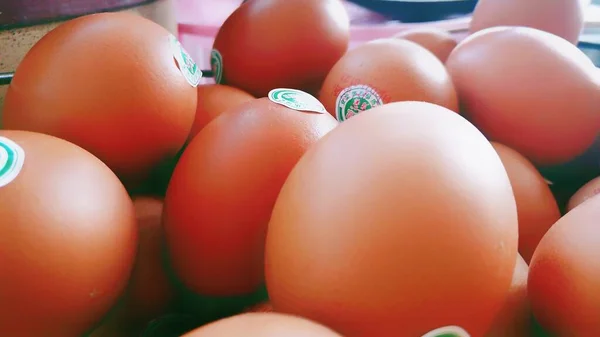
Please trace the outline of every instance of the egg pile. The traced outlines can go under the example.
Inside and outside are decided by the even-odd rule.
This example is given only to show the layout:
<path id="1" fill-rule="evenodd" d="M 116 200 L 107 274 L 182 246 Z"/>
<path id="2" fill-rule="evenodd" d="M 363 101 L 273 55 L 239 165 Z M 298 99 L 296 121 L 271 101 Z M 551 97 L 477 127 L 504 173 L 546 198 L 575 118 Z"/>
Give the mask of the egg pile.
<path id="1" fill-rule="evenodd" d="M 583 24 L 581 2 L 574 0 L 544 2 L 542 11 L 531 1 L 479 0 L 469 36 L 460 41 L 444 30 L 417 28 L 349 48 L 350 23 L 341 0 L 245 0 L 219 29 L 211 56 L 213 84 L 200 82 L 205 75 L 175 37 L 155 23 L 131 14 L 103 13 L 70 20 L 50 32 L 31 49 L 17 69 L 6 96 L 0 132 L 0 336 L 23 337 L 220 337 L 443 337 L 600 336 L 600 221 L 600 72 L 575 44 Z"/>

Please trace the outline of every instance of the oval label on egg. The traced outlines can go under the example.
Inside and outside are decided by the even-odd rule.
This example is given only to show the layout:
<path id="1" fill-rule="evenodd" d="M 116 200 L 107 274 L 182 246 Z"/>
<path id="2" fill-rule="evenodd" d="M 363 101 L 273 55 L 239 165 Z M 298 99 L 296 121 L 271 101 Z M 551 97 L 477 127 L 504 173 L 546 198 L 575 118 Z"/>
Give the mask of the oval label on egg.
<path id="1" fill-rule="evenodd" d="M 423 337 L 470 337 L 469 333 L 468 333 L 463 329 L 457 326 L 446 326 L 448 327 L 444 327 L 436 329 L 422 336 Z"/>
<path id="2" fill-rule="evenodd" d="M 14 180 L 20 173 L 24 163 L 25 157 L 24 150 L 20 146 L 10 139 L 4 137 L 0 137 L 0 187 L 5 186 Z"/>
<path id="3" fill-rule="evenodd" d="M 336 100 L 336 117 L 338 121 L 342 122 L 362 112 L 383 104 L 383 101 L 380 95 L 374 89 L 367 85 L 353 85 L 341 91 Z"/>
<path id="4" fill-rule="evenodd" d="M 278 89 L 274 89 L 269 92 L 268 97 L 272 102 L 288 107 L 288 108 L 300 111 L 323 113 L 327 113 L 327 111 L 319 100 L 313 96 L 303 91 L 294 89 L 280 88 Z"/>
<path id="5" fill-rule="evenodd" d="M 172 52 L 177 65 L 187 82 L 194 87 L 197 87 L 203 74 L 196 63 L 189 54 L 183 47 L 176 37 L 170 34 L 169 39 L 170 43 Z"/>
<path id="6" fill-rule="evenodd" d="M 211 56 L 210 61 L 211 65 L 211 69 L 213 73 L 214 79 L 216 84 L 221 84 L 222 80 L 223 70 L 223 61 L 221 53 L 218 50 L 214 49 L 211 52 Z"/>

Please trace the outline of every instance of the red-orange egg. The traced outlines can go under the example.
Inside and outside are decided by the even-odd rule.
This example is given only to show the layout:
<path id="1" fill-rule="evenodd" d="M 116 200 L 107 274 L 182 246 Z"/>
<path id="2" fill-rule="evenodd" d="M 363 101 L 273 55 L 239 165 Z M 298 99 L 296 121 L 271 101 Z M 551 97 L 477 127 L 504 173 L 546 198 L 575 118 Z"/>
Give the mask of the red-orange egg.
<path id="1" fill-rule="evenodd" d="M 346 121 L 323 138 L 306 153 L 291 172 L 279 195 L 268 227 L 265 256 L 266 284 L 274 310 L 308 318 L 329 326 L 347 337 L 398 336 L 420 336 L 437 328 L 450 325 L 460 326 L 473 336 L 481 336 L 490 328 L 508 293 L 517 255 L 518 231 L 516 206 L 509 179 L 500 159 L 492 146 L 478 130 L 459 115 L 445 108 L 424 102 L 401 102 L 384 105 Z"/>
<path id="2" fill-rule="evenodd" d="M 575 46 L 563 39 L 549 33 L 531 28 L 519 27 L 500 27 L 487 29 L 474 34 L 461 42 L 450 55 L 446 63 L 457 90 L 463 111 L 469 120 L 491 139 L 513 148 L 537 165 L 554 165 L 567 162 L 586 151 L 593 143 L 600 130 L 600 115 L 596 112 L 600 103 L 600 92 L 598 72 L 589 58 Z"/>
<path id="3" fill-rule="evenodd" d="M 65 139 L 86 149 L 106 163 L 130 187 L 135 187 L 149 175 L 151 170 L 164 158 L 175 155 L 187 139 L 194 117 L 197 97 L 195 82 L 199 73 L 196 66 L 168 31 L 154 22 L 133 14 L 117 13 L 102 13 L 70 20 L 48 33 L 29 51 L 18 67 L 6 95 L 3 113 L 3 126 L 8 129 L 36 131 Z"/>
<path id="4" fill-rule="evenodd" d="M 402 101 L 422 101 L 437 104 L 458 112 L 458 102 L 452 81 L 442 62 L 434 55 L 423 47 L 411 41 L 390 38 L 372 41 L 364 44 L 351 50 L 339 60 L 328 75 L 320 93 L 319 98 L 327 110 L 341 122 L 361 112 L 386 103 Z"/>
<path id="5" fill-rule="evenodd" d="M 264 269 L 263 254 L 266 228 L 277 196 L 290 171 L 308 148 L 324 135 L 337 126 L 337 121 L 323 110 L 319 112 L 298 111 L 272 101 L 268 98 L 261 98 L 246 103 L 226 112 L 205 127 L 190 143 L 179 160 L 170 181 L 165 200 L 164 223 L 171 263 L 176 274 L 185 286 L 196 293 L 215 296 L 245 295 L 256 291 L 264 281 Z M 294 98 L 296 103 L 307 97 L 314 103 L 321 104 L 313 97 L 304 93 L 294 96 L 294 91 L 282 90 L 282 97 Z"/>
<path id="6" fill-rule="evenodd" d="M 184 335 L 183 337 L 341 337 L 340 335 L 326 327 L 310 321 L 303 318 L 273 313 L 247 313 L 223 319 L 197 329 Z"/>
<path id="7" fill-rule="evenodd" d="M 473 33 L 488 28 L 498 26 L 524 26 L 539 29 L 559 36 L 576 45 L 579 40 L 580 34 L 582 30 L 584 22 L 584 10 L 580 0 L 555 0 L 551 1 L 543 0 L 478 0 L 477 5 L 474 11 L 470 25 L 470 32 Z"/>
<path id="8" fill-rule="evenodd" d="M 492 142 L 494 147 L 501 159 L 509 177 L 516 201 L 519 221 L 519 252 L 526 262 L 529 262 L 539 242 L 547 231 L 561 216 L 556 200 L 546 181 L 532 163 L 516 151 L 504 145 Z"/>
<path id="9" fill-rule="evenodd" d="M 90 153 L 68 142 L 51 136 L 31 132 L 0 130 L 0 282 L 0 336 L 15 336 L 79 337 L 93 328 L 112 308 L 124 291 L 134 263 L 138 240 L 134 208 L 125 188 L 109 168 Z"/>
<path id="10" fill-rule="evenodd" d="M 190 140 L 211 121 L 227 110 L 254 99 L 253 96 L 239 89 L 230 86 L 214 84 L 212 85 L 204 85 L 198 86 L 198 102 L 196 111 L 196 115 L 188 140 Z"/>
<path id="11" fill-rule="evenodd" d="M 599 177 L 592 180 L 579 189 L 570 199 L 567 206 L 567 211 L 569 211 L 583 203 L 589 199 L 599 194 L 600 194 L 600 177 Z"/>
<path id="12" fill-rule="evenodd" d="M 528 265 L 522 257 L 518 255 L 513 275 L 511 286 L 505 304 L 500 312 L 497 316 L 492 329 L 484 336 L 489 337 L 531 337 L 531 311 L 527 293 Z"/>
<path id="13" fill-rule="evenodd" d="M 600 237 L 598 233 L 600 229 L 600 197 L 593 197 L 572 210 L 561 218 L 547 233 L 541 241 L 533 256 L 530 266 L 528 282 L 528 292 L 533 312 L 540 324 L 556 336 L 572 336 L 591 337 L 600 336 L 600 321 L 597 314 L 600 310 L 600 242 Z"/>
<path id="14" fill-rule="evenodd" d="M 265 97 L 270 90 L 281 87 L 300 89 L 316 95 L 330 69 L 347 50 L 349 42 L 350 26 L 348 16 L 341 0 L 306 0 L 300 1 L 254 0 L 242 4 L 222 25 L 215 39 L 211 60 L 217 83 L 221 83 L 238 87 L 257 97 Z"/>
<path id="15" fill-rule="evenodd" d="M 457 45 L 456 39 L 447 31 L 435 28 L 414 28 L 406 30 L 394 35 L 394 37 L 411 41 L 420 45 L 433 53 L 440 61 L 445 62 L 452 51 Z"/>

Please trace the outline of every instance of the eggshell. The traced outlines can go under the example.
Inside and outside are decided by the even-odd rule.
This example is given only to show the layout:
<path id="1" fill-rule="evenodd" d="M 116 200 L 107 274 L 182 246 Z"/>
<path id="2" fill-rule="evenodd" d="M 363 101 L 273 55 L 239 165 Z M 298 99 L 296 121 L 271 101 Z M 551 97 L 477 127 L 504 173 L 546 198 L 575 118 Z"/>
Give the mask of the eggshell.
<path id="1" fill-rule="evenodd" d="M 150 170 L 166 157 L 173 156 L 186 141 L 194 119 L 197 99 L 196 88 L 187 81 L 175 60 L 183 51 L 179 48 L 173 49 L 172 36 L 167 30 L 155 23 L 137 15 L 121 13 L 100 13 L 68 21 L 44 36 L 27 54 L 17 69 L 4 101 L 3 122 L 4 128 L 41 132 L 67 140 L 86 149 L 103 161 L 132 189 L 148 177 Z M 190 68 L 196 65 L 187 57 Z"/>
<path id="2" fill-rule="evenodd" d="M 490 327 L 507 296 L 516 260 L 518 233 L 516 204 L 507 174 L 493 147 L 478 130 L 459 115 L 445 108 L 424 102 L 399 102 L 385 105 L 351 119 L 329 133 L 303 156 L 284 184 L 272 214 L 266 239 L 265 270 L 270 301 L 276 311 L 303 316 L 324 324 L 349 337 L 420 336 L 441 326 L 458 325 L 474 336 L 482 336 Z"/>
<path id="3" fill-rule="evenodd" d="M 494 147 L 501 159 L 509 177 L 516 201 L 519 220 L 519 252 L 526 262 L 530 261 L 532 255 L 539 242 L 547 231 L 561 216 L 557 203 L 546 181 L 531 162 L 514 150 L 504 145 L 497 143 L 492 143 Z"/>
<path id="4" fill-rule="evenodd" d="M 230 86 L 214 84 L 212 85 L 202 85 L 198 87 L 198 102 L 196 111 L 196 115 L 188 140 L 190 140 L 203 128 L 211 121 L 225 111 L 246 102 L 253 100 L 253 96 L 239 89 Z"/>
<path id="5" fill-rule="evenodd" d="M 599 194 L 600 194 L 600 177 L 597 177 L 586 184 L 577 191 L 570 199 L 567 206 L 567 211 L 569 211 L 583 203 L 589 199 Z"/>
<path id="6" fill-rule="evenodd" d="M 330 69 L 347 50 L 350 36 L 350 26 L 349 19 L 343 4 L 340 0 L 306 0 L 300 1 L 254 0 L 243 4 L 221 25 L 215 39 L 211 61 L 216 77 L 217 83 L 226 84 L 242 89 L 257 97 L 264 97 L 272 89 L 282 87 L 298 89 L 316 94 Z"/>
<path id="7" fill-rule="evenodd" d="M 433 53 L 440 61 L 445 62 L 452 51 L 457 45 L 456 39 L 447 31 L 435 28 L 414 28 L 406 30 L 394 35 L 394 37 L 411 41 L 420 45 Z"/>
<path id="8" fill-rule="evenodd" d="M 497 141 L 516 150 L 537 165 L 554 165 L 567 162 L 586 151 L 592 144 L 600 131 L 600 115 L 595 111 L 600 104 L 599 78 L 593 63 L 584 53 L 568 42 L 556 36 L 536 29 L 520 27 L 499 27 L 481 31 L 462 41 L 452 53 L 446 64 L 456 87 L 463 110 L 468 119 L 493 141 Z"/>
<path id="9" fill-rule="evenodd" d="M 399 39 L 382 39 L 369 42 L 352 49 L 338 61 L 326 78 L 319 96 L 320 100 L 329 112 L 341 122 L 361 112 L 386 103 L 402 101 L 422 101 L 437 104 L 458 112 L 458 103 L 456 93 L 450 77 L 444 66 L 438 58 L 423 47 L 413 42 Z"/>
<path id="10" fill-rule="evenodd" d="M 247 295 L 257 290 L 264 281 L 264 266 L 263 257 L 265 232 L 273 206 L 281 188 L 289 173 L 305 151 L 324 135 L 337 126 L 338 122 L 327 113 L 298 111 L 276 103 L 267 98 L 261 98 L 241 105 L 221 115 L 201 131 L 187 147 L 174 170 L 165 198 L 164 223 L 170 258 L 175 273 L 185 286 L 196 293 L 204 295 L 217 296 Z"/>
<path id="11" fill-rule="evenodd" d="M 139 237 L 139 247 L 134 267 L 129 282 L 127 291 L 107 322 L 93 332 L 89 337 L 121 337 L 138 336 L 146 324 L 152 319 L 167 312 L 174 300 L 174 292 L 162 264 L 163 233 L 161 224 L 163 205 L 163 201 L 153 197 L 140 196 L 133 199 L 137 222 Z"/>
<path id="12" fill-rule="evenodd" d="M 133 266 L 138 242 L 136 221 L 133 205 L 124 187 L 110 169 L 90 153 L 68 142 L 51 136 L 31 132 L 0 130 L 0 229 L 0 299 L 0 336 L 79 337 L 93 328 L 116 303 L 124 290 Z"/>
<path id="13" fill-rule="evenodd" d="M 328 328 L 303 318 L 273 313 L 248 313 L 224 319 L 197 329 L 183 336 L 184 337 L 283 337 L 342 337 Z"/>
<path id="14" fill-rule="evenodd" d="M 600 321 L 597 314 L 600 310 L 600 245 L 600 237 L 598 233 L 600 229 L 600 197 L 594 197 L 565 214 L 548 232 L 541 241 L 532 258 L 528 281 L 528 292 L 534 314 L 541 325 L 556 335 L 563 336 L 574 336 L 591 337 L 600 335 Z"/>
<path id="15" fill-rule="evenodd" d="M 579 0 L 555 0 L 551 1 L 545 0 L 479 0 L 474 11 L 470 25 L 470 34 L 487 28 L 499 26 L 522 26 L 534 28 L 551 33 L 563 38 L 576 45 L 579 40 L 579 36 L 582 30 L 584 21 L 584 8 Z"/>
<path id="16" fill-rule="evenodd" d="M 529 267 L 522 257 L 518 254 L 511 285 L 505 304 L 497 316 L 492 329 L 484 336 L 489 337 L 527 337 L 531 336 L 531 312 L 530 305 L 527 294 L 527 280 Z"/>

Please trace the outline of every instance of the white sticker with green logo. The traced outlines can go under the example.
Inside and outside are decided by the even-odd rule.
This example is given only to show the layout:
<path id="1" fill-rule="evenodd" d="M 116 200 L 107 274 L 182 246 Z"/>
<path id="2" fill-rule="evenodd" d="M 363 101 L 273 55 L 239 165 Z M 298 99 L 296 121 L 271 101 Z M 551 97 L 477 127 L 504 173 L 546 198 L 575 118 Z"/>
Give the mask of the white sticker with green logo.
<path id="1" fill-rule="evenodd" d="M 203 75 L 201 71 L 198 66 L 189 54 L 180 43 L 175 36 L 171 35 L 170 34 L 169 38 L 173 55 L 178 67 L 183 75 L 187 82 L 194 87 L 197 87 Z"/>
<path id="2" fill-rule="evenodd" d="M 14 180 L 20 173 L 24 163 L 25 155 L 24 150 L 20 146 L 10 139 L 4 137 L 0 137 L 0 187 L 5 186 Z"/>
<path id="3" fill-rule="evenodd" d="M 338 121 L 342 122 L 362 112 L 383 104 L 383 100 L 380 96 L 374 89 L 367 85 L 353 85 L 341 91 L 336 100 L 336 117 Z"/>
<path id="4" fill-rule="evenodd" d="M 273 102 L 282 105 L 294 110 L 321 113 L 327 113 L 327 112 L 322 103 L 315 97 L 301 90 L 283 88 L 280 88 L 269 91 L 268 98 Z"/>
<path id="5" fill-rule="evenodd" d="M 433 330 L 421 337 L 470 337 L 470 336 L 465 330 L 460 327 L 456 326 L 446 326 L 448 327 L 444 327 Z"/>
<path id="6" fill-rule="evenodd" d="M 223 61 L 221 53 L 218 50 L 214 49 L 211 52 L 211 68 L 214 77 L 215 83 L 219 84 L 222 83 L 223 69 Z"/>

